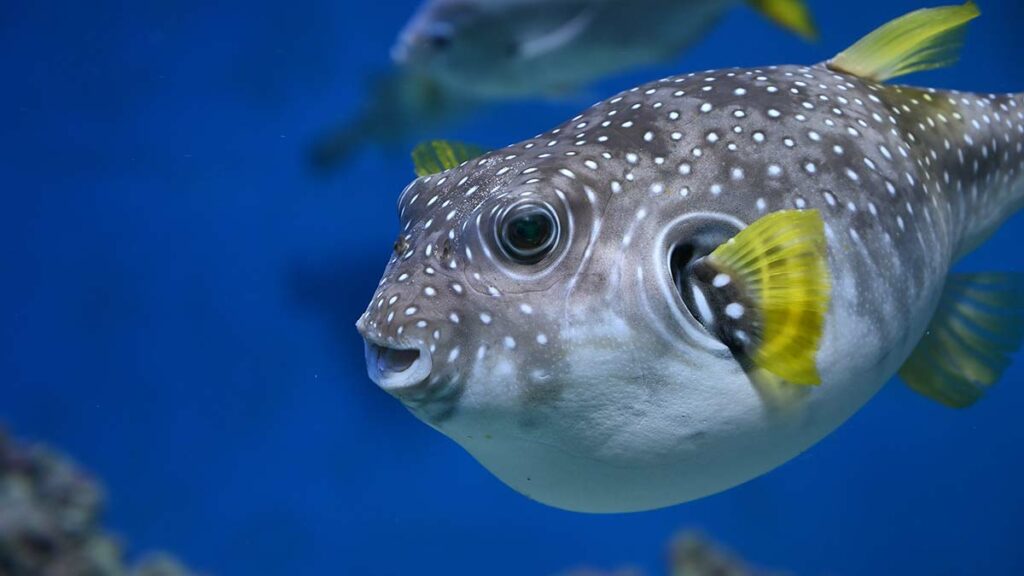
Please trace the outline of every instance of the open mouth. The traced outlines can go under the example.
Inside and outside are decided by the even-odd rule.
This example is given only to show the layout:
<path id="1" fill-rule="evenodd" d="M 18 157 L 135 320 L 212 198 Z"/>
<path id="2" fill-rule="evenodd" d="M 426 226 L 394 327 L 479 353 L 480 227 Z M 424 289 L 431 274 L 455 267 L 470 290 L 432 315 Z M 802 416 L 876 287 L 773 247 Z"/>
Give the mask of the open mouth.
<path id="1" fill-rule="evenodd" d="M 415 387 L 425 382 L 430 375 L 432 364 L 429 354 L 418 348 L 396 348 L 365 340 L 365 355 L 368 373 L 371 379 L 387 392 L 395 392 Z"/>

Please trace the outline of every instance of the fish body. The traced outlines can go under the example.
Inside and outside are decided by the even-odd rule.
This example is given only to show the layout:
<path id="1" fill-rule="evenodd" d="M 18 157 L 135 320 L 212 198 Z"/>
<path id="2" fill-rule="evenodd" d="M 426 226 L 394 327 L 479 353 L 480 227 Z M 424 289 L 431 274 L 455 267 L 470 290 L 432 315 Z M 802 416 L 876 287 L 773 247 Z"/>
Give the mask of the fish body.
<path id="1" fill-rule="evenodd" d="M 377 292 L 357 325 L 366 339 L 369 375 L 420 418 L 459 443 L 503 481 L 529 497 L 565 509 L 592 512 L 642 511 L 699 498 L 753 478 L 787 461 L 831 432 L 870 399 L 905 364 L 942 308 L 951 266 L 990 235 L 1024 200 L 1024 96 L 963 93 L 889 85 L 822 65 L 718 70 L 665 78 L 611 97 L 547 133 L 415 181 L 399 197 L 401 236 Z M 766 374 L 716 329 L 754 312 L 714 298 L 735 284 L 735 278 L 694 279 L 692 265 L 764 219 L 796 213 L 820 215 L 831 296 L 814 358 L 818 386 L 800 385 Z"/>
<path id="2" fill-rule="evenodd" d="M 398 63 L 421 71 L 457 93 L 481 99 L 496 99 L 564 95 L 607 75 L 643 65 L 649 65 L 675 57 L 715 24 L 727 11 L 743 2 L 737 0 L 433 0 L 424 4 L 405 27 L 391 53 Z"/>

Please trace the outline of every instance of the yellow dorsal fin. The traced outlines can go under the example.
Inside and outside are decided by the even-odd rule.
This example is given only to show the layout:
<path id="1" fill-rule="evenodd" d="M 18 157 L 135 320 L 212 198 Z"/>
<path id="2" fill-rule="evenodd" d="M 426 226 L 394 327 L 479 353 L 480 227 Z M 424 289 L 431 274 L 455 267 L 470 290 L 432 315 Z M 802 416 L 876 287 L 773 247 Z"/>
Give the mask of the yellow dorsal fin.
<path id="1" fill-rule="evenodd" d="M 764 16 L 775 23 L 807 40 L 814 40 L 818 39 L 818 33 L 810 12 L 804 0 L 748 0 L 749 5 Z"/>
<path id="2" fill-rule="evenodd" d="M 817 210 L 775 212 L 756 221 L 694 265 L 692 274 L 703 287 L 701 307 L 713 311 L 705 325 L 734 350 L 738 350 L 756 366 L 794 384 L 811 385 L 821 383 L 815 359 L 821 342 L 830 298 L 830 280 L 823 220 Z"/>
<path id="3" fill-rule="evenodd" d="M 966 24 L 981 14 L 972 0 L 962 5 L 917 10 L 889 22 L 872 32 L 827 63 L 829 68 L 875 81 L 883 81 L 910 73 L 948 66 L 958 59 Z"/>
<path id="4" fill-rule="evenodd" d="M 416 175 L 421 177 L 442 172 L 453 168 L 484 153 L 482 148 L 472 145 L 457 142 L 442 140 L 434 140 L 419 144 L 413 149 L 412 156 Z"/>
<path id="5" fill-rule="evenodd" d="M 924 336 L 898 373 L 905 383 L 916 392 L 950 407 L 961 408 L 972 405 L 997 381 L 1010 362 L 1010 356 L 1019 349 L 1024 338 L 1024 273 L 952 275 L 947 282 L 938 307 Z"/>

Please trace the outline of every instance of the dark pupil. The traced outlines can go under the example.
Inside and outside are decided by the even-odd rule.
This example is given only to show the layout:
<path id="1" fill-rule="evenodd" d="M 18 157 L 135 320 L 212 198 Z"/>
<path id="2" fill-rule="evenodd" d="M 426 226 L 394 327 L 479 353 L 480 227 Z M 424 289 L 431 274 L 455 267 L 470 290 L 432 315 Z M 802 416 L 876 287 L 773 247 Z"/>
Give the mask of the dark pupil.
<path id="1" fill-rule="evenodd" d="M 551 222 L 546 214 L 528 214 L 512 220 L 509 232 L 509 239 L 514 247 L 524 251 L 536 250 L 545 244 L 551 234 Z"/>
<path id="2" fill-rule="evenodd" d="M 551 222 L 547 215 L 540 213 L 518 216 L 509 225 L 509 235 L 508 239 L 512 247 L 525 254 L 529 254 L 544 246 L 551 234 Z"/>

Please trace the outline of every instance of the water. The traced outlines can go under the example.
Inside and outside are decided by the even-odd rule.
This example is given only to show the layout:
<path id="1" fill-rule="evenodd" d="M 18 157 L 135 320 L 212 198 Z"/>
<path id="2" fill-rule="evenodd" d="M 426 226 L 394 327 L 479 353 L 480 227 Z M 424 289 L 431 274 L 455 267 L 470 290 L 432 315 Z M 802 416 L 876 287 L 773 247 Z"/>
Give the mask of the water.
<path id="1" fill-rule="evenodd" d="M 250 2 L 16 3 L 0 11 L 0 62 L 6 75 L 0 94 L 0 247 L 0 375 L 0 419 L 19 435 L 59 446 L 103 479 L 111 496 L 107 525 L 127 538 L 130 551 L 163 548 L 211 574 L 548 574 L 582 564 L 612 568 L 628 563 L 660 574 L 663 543 L 676 529 L 698 527 L 757 564 L 807 574 L 1011 574 L 1024 572 L 1024 507 L 1019 412 L 1024 406 L 1024 362 L 1017 362 L 985 401 L 962 413 L 940 408 L 893 382 L 836 434 L 771 474 L 714 497 L 652 513 L 600 517 L 562 512 L 529 501 L 500 484 L 458 447 L 414 419 L 365 378 L 361 342 L 352 325 L 375 287 L 397 228 L 394 200 L 412 173 L 405 151 L 370 149 L 332 177 L 313 175 L 303 155 L 315 135 L 359 106 L 361 78 L 386 65 L 389 43 L 416 3 Z M 889 18 L 920 6 L 913 0 L 863 0 L 855 4 L 812 1 L 824 40 L 806 46 L 745 10 L 736 10 L 700 44 L 672 65 L 608 80 L 585 95 L 555 104 L 519 104 L 485 112 L 444 134 L 490 145 L 509 143 L 550 127 L 605 94 L 667 73 L 716 67 L 821 61 Z M 988 0 L 972 29 L 961 66 L 912 78 L 917 84 L 984 91 L 1024 91 L 1019 28 L 1024 11 L 1014 0 Z M 976 270 L 1021 270 L 1024 221 L 1018 216 L 961 267 Z"/>

